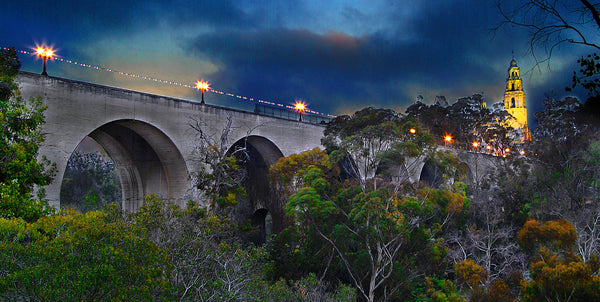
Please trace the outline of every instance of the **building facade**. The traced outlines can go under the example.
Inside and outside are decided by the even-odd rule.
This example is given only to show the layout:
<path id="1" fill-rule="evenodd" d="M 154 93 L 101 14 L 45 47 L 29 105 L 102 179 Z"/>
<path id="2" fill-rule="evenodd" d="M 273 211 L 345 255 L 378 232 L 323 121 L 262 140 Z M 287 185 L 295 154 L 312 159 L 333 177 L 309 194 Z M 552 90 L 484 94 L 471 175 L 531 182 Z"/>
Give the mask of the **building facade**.
<path id="1" fill-rule="evenodd" d="M 513 116 L 515 120 L 509 125 L 515 129 L 520 129 L 522 133 L 521 141 L 531 140 L 531 136 L 528 127 L 527 118 L 526 97 L 523 88 L 522 80 L 520 76 L 520 70 L 516 61 L 512 58 L 508 70 L 508 74 L 504 98 L 504 107 L 507 112 Z"/>

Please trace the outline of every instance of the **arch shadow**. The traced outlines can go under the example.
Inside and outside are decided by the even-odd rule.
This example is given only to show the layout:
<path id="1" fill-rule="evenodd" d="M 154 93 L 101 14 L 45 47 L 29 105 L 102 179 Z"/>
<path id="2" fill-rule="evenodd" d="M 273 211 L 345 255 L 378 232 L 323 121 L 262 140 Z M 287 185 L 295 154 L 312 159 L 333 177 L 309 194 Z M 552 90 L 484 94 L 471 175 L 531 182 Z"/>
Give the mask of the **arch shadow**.
<path id="1" fill-rule="evenodd" d="M 130 212 L 134 212 L 141 207 L 144 197 L 149 194 L 155 194 L 176 202 L 180 202 L 188 187 L 187 183 L 188 173 L 186 164 L 180 151 L 166 134 L 156 127 L 148 123 L 130 119 L 109 122 L 99 127 L 87 135 L 102 147 L 115 164 L 120 180 L 122 191 L 122 209 Z"/>
<path id="2" fill-rule="evenodd" d="M 272 229 L 273 233 L 277 233 L 283 229 L 285 225 L 285 213 L 284 208 L 285 204 L 278 200 L 272 192 L 268 175 L 270 166 L 277 162 L 284 155 L 281 151 L 273 142 L 266 138 L 261 136 L 252 135 L 247 137 L 240 139 L 229 148 L 227 154 L 236 156 L 241 167 L 246 170 L 247 176 L 244 182 L 244 186 L 247 194 L 246 199 L 242 205 L 238 206 L 241 210 L 238 211 L 241 219 L 250 219 L 254 221 L 256 213 L 261 209 L 266 211 L 272 215 Z M 240 150 L 245 150 L 245 152 L 237 152 Z"/>

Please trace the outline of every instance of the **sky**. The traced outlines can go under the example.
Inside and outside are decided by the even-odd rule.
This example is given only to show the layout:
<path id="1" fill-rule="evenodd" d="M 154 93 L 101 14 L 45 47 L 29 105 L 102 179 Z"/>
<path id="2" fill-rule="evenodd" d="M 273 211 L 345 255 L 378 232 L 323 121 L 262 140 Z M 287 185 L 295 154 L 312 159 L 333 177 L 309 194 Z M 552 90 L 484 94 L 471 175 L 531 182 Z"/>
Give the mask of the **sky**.
<path id="1" fill-rule="evenodd" d="M 479 93 L 484 95 L 488 105 L 502 101 L 509 63 L 513 56 L 520 67 L 527 99 L 530 124 L 535 124 L 534 112 L 541 110 L 545 95 L 559 99 L 567 95 L 564 89 L 570 82 L 577 58 L 592 51 L 583 47 L 563 46 L 555 51 L 549 64 L 534 68 L 535 61 L 528 49 L 530 35 L 521 28 L 505 26 L 493 31 L 502 21 L 495 0 L 338 0 L 274 1 L 247 0 L 193 1 L 120 1 L 56 0 L 38 1 L 15 1 L 0 1 L 0 48 L 9 46 L 30 52 L 37 45 L 52 46 L 60 58 L 124 72 L 192 85 L 199 79 L 207 80 L 213 89 L 237 95 L 288 105 L 300 99 L 312 110 L 333 115 L 349 114 L 368 106 L 387 108 L 402 112 L 421 94 L 426 104 L 432 104 L 437 96 L 444 95 L 450 103 L 461 97 Z M 48 75 L 198 101 L 201 95 L 193 89 L 148 81 L 53 60 L 48 62 Z M 253 102 L 207 92 L 206 103 L 252 110 Z M 19 54 L 24 71 L 41 72 L 42 61 L 33 55 Z M 576 90 L 575 95 L 583 99 L 586 93 Z"/>

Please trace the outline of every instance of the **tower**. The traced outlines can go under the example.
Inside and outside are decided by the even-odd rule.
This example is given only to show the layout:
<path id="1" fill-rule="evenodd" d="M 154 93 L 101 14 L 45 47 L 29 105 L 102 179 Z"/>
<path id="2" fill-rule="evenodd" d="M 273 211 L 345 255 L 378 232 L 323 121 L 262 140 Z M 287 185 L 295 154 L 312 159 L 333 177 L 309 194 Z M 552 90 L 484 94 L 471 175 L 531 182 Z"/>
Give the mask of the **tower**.
<path id="1" fill-rule="evenodd" d="M 522 141 L 527 140 L 531 140 L 531 136 L 527 124 L 527 118 L 526 99 L 522 84 L 522 81 L 520 77 L 520 71 L 514 58 L 510 61 L 510 64 L 508 70 L 508 75 L 504 98 L 504 106 L 506 111 L 514 117 L 516 121 L 510 125 L 512 127 L 516 129 L 522 129 L 523 134 Z"/>

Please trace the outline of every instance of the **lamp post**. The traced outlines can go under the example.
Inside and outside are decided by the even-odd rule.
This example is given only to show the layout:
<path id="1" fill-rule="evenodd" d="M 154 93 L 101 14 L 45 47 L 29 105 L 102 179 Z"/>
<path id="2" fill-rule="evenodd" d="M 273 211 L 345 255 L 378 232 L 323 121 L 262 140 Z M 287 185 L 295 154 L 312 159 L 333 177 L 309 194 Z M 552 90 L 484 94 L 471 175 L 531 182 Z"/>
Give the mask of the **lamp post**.
<path id="1" fill-rule="evenodd" d="M 43 60 L 43 70 L 41 74 L 46 76 L 48 75 L 46 71 L 46 63 L 47 59 L 52 59 L 54 56 L 54 52 L 51 48 L 41 47 L 37 47 L 36 50 L 36 54 L 37 56 L 42 58 Z"/>
<path id="2" fill-rule="evenodd" d="M 209 83 L 204 81 L 205 80 L 200 80 L 202 81 L 197 81 L 195 88 L 201 91 L 201 104 L 205 104 L 204 97 L 204 92 L 210 88 L 209 85 Z"/>
<path id="3" fill-rule="evenodd" d="M 299 114 L 299 121 L 302 121 L 302 113 L 306 108 L 305 104 L 301 102 L 296 102 L 295 107 Z"/>

